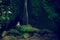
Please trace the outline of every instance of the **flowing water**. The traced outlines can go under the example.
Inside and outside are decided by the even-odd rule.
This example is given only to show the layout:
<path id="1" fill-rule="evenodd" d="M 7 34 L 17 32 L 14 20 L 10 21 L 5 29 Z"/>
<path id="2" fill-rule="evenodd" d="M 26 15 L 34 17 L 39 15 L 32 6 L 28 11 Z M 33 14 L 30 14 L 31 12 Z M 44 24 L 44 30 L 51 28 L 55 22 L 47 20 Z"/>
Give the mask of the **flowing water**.
<path id="1" fill-rule="evenodd" d="M 24 8 L 25 8 L 26 20 L 26 24 L 28 25 L 29 24 L 28 21 L 28 15 L 27 4 L 27 0 L 25 0 L 25 4 Z M 23 20 L 24 20 L 24 19 L 23 18 Z"/>

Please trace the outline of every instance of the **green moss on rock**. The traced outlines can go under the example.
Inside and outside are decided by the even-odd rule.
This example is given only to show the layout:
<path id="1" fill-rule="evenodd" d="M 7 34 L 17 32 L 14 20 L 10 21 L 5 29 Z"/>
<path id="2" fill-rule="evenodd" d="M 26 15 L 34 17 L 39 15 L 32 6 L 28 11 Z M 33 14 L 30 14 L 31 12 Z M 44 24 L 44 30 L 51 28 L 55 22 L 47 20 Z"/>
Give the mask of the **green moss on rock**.
<path id="1" fill-rule="evenodd" d="M 34 31 L 33 27 L 29 25 L 24 25 L 20 26 L 17 26 L 16 28 L 21 31 L 31 31 L 29 32 Z"/>
<path id="2" fill-rule="evenodd" d="M 3 40 L 18 40 L 16 37 L 12 36 L 6 36 L 1 39 Z"/>

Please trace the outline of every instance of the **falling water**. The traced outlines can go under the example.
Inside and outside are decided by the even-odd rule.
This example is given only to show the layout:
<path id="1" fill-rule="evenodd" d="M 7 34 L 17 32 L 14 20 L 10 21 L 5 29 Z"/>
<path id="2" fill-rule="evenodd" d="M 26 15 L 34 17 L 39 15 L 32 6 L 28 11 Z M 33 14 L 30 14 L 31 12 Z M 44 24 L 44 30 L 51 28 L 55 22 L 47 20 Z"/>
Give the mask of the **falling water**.
<path id="1" fill-rule="evenodd" d="M 17 26 L 20 26 L 20 22 L 17 22 Z"/>
<path id="2" fill-rule="evenodd" d="M 25 0 L 25 9 L 26 13 L 27 25 L 29 24 L 28 21 L 28 15 L 27 4 L 27 0 Z"/>

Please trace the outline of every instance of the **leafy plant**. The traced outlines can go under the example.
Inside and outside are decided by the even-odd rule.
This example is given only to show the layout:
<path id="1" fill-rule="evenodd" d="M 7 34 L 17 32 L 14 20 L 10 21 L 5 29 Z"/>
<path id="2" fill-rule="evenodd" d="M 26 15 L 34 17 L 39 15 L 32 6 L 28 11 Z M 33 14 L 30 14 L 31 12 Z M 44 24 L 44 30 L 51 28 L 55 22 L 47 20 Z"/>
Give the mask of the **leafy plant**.
<path id="1" fill-rule="evenodd" d="M 16 28 L 20 31 L 31 31 L 29 32 L 34 31 L 33 27 L 29 25 L 24 25 L 20 26 L 16 26 Z"/>

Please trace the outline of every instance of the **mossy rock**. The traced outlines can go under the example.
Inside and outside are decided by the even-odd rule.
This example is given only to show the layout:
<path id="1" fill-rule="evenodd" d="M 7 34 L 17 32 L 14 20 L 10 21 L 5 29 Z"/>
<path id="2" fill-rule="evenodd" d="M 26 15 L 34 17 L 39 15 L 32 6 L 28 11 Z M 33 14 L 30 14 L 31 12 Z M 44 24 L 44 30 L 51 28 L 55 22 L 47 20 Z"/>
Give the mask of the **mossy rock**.
<path id="1" fill-rule="evenodd" d="M 1 39 L 3 40 L 18 40 L 17 37 L 11 36 L 6 36 Z"/>
<path id="2" fill-rule="evenodd" d="M 27 39 L 31 36 L 27 33 L 25 33 L 21 36 L 23 36 L 23 38 Z"/>
<path id="3" fill-rule="evenodd" d="M 16 28 L 20 31 L 25 31 L 30 32 L 34 31 L 33 27 L 29 25 L 23 25 L 21 26 L 16 26 Z"/>
<path id="4" fill-rule="evenodd" d="M 21 35 L 21 34 L 18 30 L 14 29 L 10 29 L 8 33 L 11 35 L 16 36 Z"/>

